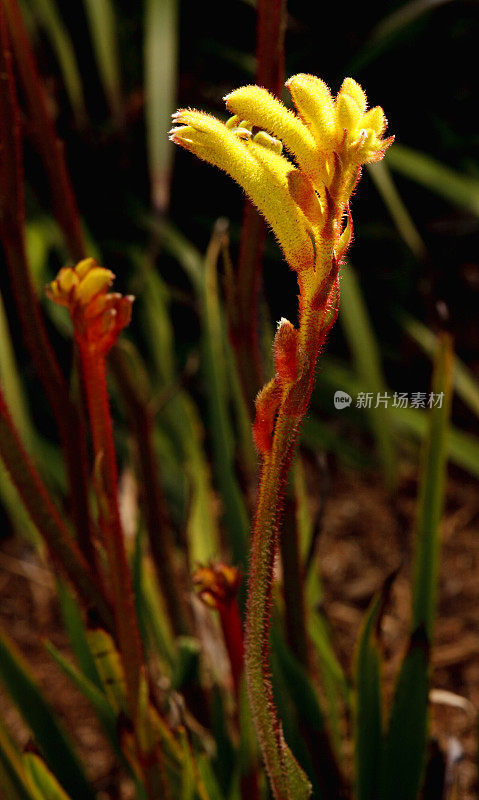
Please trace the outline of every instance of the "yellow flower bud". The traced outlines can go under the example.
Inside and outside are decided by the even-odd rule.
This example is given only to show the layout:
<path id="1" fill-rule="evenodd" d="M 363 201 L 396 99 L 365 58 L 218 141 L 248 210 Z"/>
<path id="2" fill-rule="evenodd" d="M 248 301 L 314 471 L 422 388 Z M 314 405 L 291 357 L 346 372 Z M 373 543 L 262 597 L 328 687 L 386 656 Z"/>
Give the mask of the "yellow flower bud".
<path id="1" fill-rule="evenodd" d="M 318 149 L 323 152 L 329 152 L 333 150 L 337 140 L 333 99 L 329 89 L 325 83 L 315 76 L 306 74 L 298 74 L 289 79 L 286 84 L 300 115 L 310 128 L 315 138 Z"/>
<path id="2" fill-rule="evenodd" d="M 355 101 L 361 112 L 365 113 L 367 106 L 367 99 L 365 93 L 359 84 L 353 79 L 348 77 L 344 79 L 338 95 L 339 96 L 347 95 Z"/>
<path id="3" fill-rule="evenodd" d="M 113 281 L 114 277 L 114 273 L 104 267 L 95 266 L 89 270 L 76 288 L 75 293 L 75 299 L 82 305 L 86 305 L 98 294 L 107 290 Z"/>
<path id="4" fill-rule="evenodd" d="M 340 131 L 347 130 L 348 139 L 352 141 L 356 138 L 357 133 L 360 127 L 362 118 L 362 113 L 355 100 L 348 95 L 344 94 L 338 96 L 336 104 L 336 115 L 337 125 Z"/>

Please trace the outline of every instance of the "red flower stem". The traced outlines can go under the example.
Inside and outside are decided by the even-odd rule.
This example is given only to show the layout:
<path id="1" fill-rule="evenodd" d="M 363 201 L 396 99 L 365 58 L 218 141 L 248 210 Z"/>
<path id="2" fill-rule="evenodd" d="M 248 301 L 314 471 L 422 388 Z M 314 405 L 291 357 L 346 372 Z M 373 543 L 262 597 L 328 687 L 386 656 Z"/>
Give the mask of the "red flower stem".
<path id="1" fill-rule="evenodd" d="M 124 665 L 130 710 L 134 721 L 136 716 L 140 675 L 143 661 L 141 641 L 138 627 L 134 597 L 118 503 L 118 476 L 113 437 L 113 430 L 107 391 L 105 357 L 95 347 L 79 342 L 79 350 L 91 427 L 97 472 L 97 491 L 100 525 L 103 536 L 108 563 L 110 584 L 112 589 L 114 610 L 119 647 Z"/>
<path id="2" fill-rule="evenodd" d="M 231 340 L 237 356 L 238 367 L 243 391 L 248 407 L 252 410 L 252 400 L 263 383 L 262 364 L 258 333 L 259 299 L 263 250 L 266 237 L 266 223 L 254 206 L 246 200 L 244 210 L 239 252 L 237 278 L 238 292 L 236 313 L 230 315 L 230 321 L 235 320 L 230 329 Z M 257 9 L 257 58 L 256 83 L 277 95 L 281 93 L 284 76 L 284 38 L 286 26 L 286 0 L 258 0 Z"/>
<path id="3" fill-rule="evenodd" d="M 298 660 L 307 670 L 309 661 L 308 656 L 308 645 L 306 628 L 304 588 L 305 582 L 300 557 L 298 527 L 296 517 L 296 500 L 294 494 L 294 487 L 291 481 L 287 488 L 284 505 L 284 523 L 285 535 L 281 536 L 279 541 L 282 567 L 285 623 L 288 645 Z M 288 598 L 294 598 L 294 602 L 290 602 Z"/>
<path id="4" fill-rule="evenodd" d="M 307 409 L 313 386 L 317 358 L 337 314 L 339 287 L 334 263 L 319 292 L 316 308 L 302 309 L 304 321 L 303 340 L 307 347 L 307 365 L 304 373 L 298 381 L 284 390 L 275 425 L 271 450 L 263 458 L 254 526 L 248 592 L 245 651 L 246 674 L 251 710 L 275 800 L 292 800 L 288 785 L 284 743 L 273 700 L 269 662 L 269 639 L 274 561 L 279 537 L 285 488 L 301 422 Z M 334 293 L 335 305 L 330 319 L 325 323 L 329 299 Z"/>
<path id="5" fill-rule="evenodd" d="M 244 668 L 244 645 L 243 628 L 236 598 L 225 602 L 218 602 L 218 609 L 222 631 L 229 659 L 235 692 L 236 698 L 240 696 L 241 680 Z"/>
<path id="6" fill-rule="evenodd" d="M 0 60 L 1 89 L 0 94 L 0 139 L 2 146 L 0 153 L 0 234 L 5 252 L 7 267 L 24 339 L 37 373 L 53 412 L 58 429 L 69 480 L 71 512 L 80 546 L 91 568 L 95 570 L 95 555 L 92 542 L 88 501 L 88 478 L 87 455 L 85 444 L 86 439 L 81 416 L 69 396 L 69 390 L 47 335 L 36 294 L 32 285 L 25 251 L 24 234 L 24 196 L 21 157 L 20 118 L 11 65 L 11 56 L 3 9 L 0 5 L 0 29 L 1 37 Z"/>
<path id="7" fill-rule="evenodd" d="M 49 495 L 37 471 L 32 463 L 16 429 L 0 387 L 0 450 L 3 461 L 28 513 L 46 544 L 53 561 L 70 582 L 87 607 L 95 607 L 106 630 L 112 630 L 113 624 L 110 611 L 99 587 L 92 578 L 91 571 L 88 563 L 72 538 Z"/>
<path id="8" fill-rule="evenodd" d="M 17 0 L 3 0 L 3 4 L 16 60 L 17 67 L 29 109 L 34 141 L 42 159 L 52 194 L 54 212 L 67 239 L 68 246 L 74 258 L 78 260 L 84 257 L 85 248 L 80 217 L 66 166 L 62 144 L 57 137 L 52 119 L 47 96 L 39 74 L 29 38 Z"/>

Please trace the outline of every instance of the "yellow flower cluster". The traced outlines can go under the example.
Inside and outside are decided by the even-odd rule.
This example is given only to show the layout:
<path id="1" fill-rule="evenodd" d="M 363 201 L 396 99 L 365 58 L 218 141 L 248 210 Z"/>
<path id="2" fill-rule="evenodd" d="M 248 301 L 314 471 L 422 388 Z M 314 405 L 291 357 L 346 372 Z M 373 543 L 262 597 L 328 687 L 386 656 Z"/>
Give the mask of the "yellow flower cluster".
<path id="1" fill-rule="evenodd" d="M 57 304 L 72 308 L 77 305 L 86 306 L 96 295 L 105 293 L 114 280 L 114 273 L 107 269 L 98 265 L 94 258 L 85 258 L 74 267 L 65 267 L 60 270 L 56 278 L 46 289 L 48 297 Z"/>
<path id="2" fill-rule="evenodd" d="M 52 301 L 69 309 L 73 321 L 76 338 L 79 344 L 86 344 L 97 349 L 101 354 L 106 354 L 116 340 L 120 332 L 130 322 L 132 305 L 134 297 L 108 291 L 115 277 L 113 272 L 97 264 L 94 258 L 86 258 L 73 267 L 65 267 L 60 270 L 55 280 L 46 287 L 46 294 Z"/>
<path id="3" fill-rule="evenodd" d="M 263 214 L 275 233 L 290 266 L 299 273 L 312 269 L 317 271 L 316 285 L 330 267 L 333 253 L 338 257 L 337 248 L 341 248 L 340 221 L 356 183 L 361 165 L 380 160 L 393 138 L 382 139 L 387 122 L 380 106 L 367 110 L 367 99 L 361 87 L 351 78 L 345 79 L 335 100 L 324 82 L 312 75 L 297 74 L 286 83 L 298 113 L 289 110 L 265 89 L 252 85 L 236 89 L 225 97 L 227 108 L 233 115 L 225 124 L 208 114 L 194 110 L 181 110 L 172 115 L 176 126 L 170 132 L 171 140 L 224 171 L 237 181 Z"/>

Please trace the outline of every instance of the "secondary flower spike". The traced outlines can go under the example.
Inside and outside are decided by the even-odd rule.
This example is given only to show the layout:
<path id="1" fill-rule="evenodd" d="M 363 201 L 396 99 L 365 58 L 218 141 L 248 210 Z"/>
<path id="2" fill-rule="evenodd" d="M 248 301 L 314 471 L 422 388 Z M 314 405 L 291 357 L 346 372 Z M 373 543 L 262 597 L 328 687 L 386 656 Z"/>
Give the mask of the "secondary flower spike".
<path id="1" fill-rule="evenodd" d="M 94 258 L 86 258 L 73 267 L 65 267 L 60 270 L 56 278 L 46 289 L 47 296 L 54 302 L 68 308 L 73 322 L 75 335 L 79 345 L 95 349 L 102 355 L 106 355 L 117 339 L 122 329 L 128 325 L 131 317 L 131 309 L 134 298 L 130 295 L 125 296 L 107 291 L 115 278 L 114 272 L 98 265 Z"/>

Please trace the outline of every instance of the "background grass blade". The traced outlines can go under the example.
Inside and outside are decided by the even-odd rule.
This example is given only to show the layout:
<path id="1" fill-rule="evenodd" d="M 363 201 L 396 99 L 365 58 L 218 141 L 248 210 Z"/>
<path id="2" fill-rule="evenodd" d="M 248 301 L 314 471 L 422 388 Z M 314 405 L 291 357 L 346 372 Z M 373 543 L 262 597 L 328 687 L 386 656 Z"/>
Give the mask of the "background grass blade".
<path id="1" fill-rule="evenodd" d="M 148 163 L 153 207 L 162 214 L 168 208 L 171 166 L 173 158 L 173 146 L 166 135 L 171 125 L 171 115 L 176 107 L 177 59 L 178 39 L 178 0 L 146 0 L 144 16 L 144 67 L 145 107 Z"/>
<path id="2" fill-rule="evenodd" d="M 372 407 L 368 410 L 387 487 L 391 489 L 397 484 L 397 459 L 392 434 L 391 419 L 388 408 L 383 405 L 374 408 L 376 395 L 388 391 L 382 372 L 379 348 L 357 278 L 350 264 L 342 270 L 341 281 L 341 299 L 339 316 L 354 362 L 358 376 L 366 388 L 365 391 L 374 393 Z"/>
<path id="3" fill-rule="evenodd" d="M 395 144 L 388 152 L 384 162 L 392 169 L 418 183 L 456 205 L 465 209 L 475 215 L 479 217 L 479 180 L 470 176 L 460 173 L 425 154 L 403 145 Z"/>
<path id="4" fill-rule="evenodd" d="M 234 469 L 234 456 L 235 448 L 228 411 L 227 369 L 226 350 L 227 335 L 219 301 L 217 276 L 218 260 L 226 233 L 223 219 L 217 225 L 212 237 L 205 259 L 202 318 L 205 322 L 204 335 L 204 360 L 206 379 L 210 388 L 210 409 L 211 421 L 210 430 L 212 435 L 217 477 L 224 505 L 224 513 L 234 559 L 246 573 L 247 567 L 247 546 L 249 530 L 248 515 Z"/>
<path id="5" fill-rule="evenodd" d="M 368 172 L 387 208 L 401 236 L 418 260 L 423 259 L 426 254 L 426 247 L 412 218 L 397 189 L 387 165 L 383 161 L 372 165 L 368 165 Z"/>
<path id="6" fill-rule="evenodd" d="M 427 704 L 429 688 L 429 655 L 432 642 L 438 577 L 440 538 L 439 530 L 444 497 L 444 487 L 447 458 L 447 439 L 451 401 L 453 357 L 452 340 L 446 332 L 439 336 L 434 362 L 432 389 L 436 395 L 444 394 L 441 406 L 432 407 L 428 415 L 428 432 L 423 445 L 415 535 L 416 539 L 415 572 L 413 587 L 411 633 L 409 648 L 402 665 L 395 694 L 384 751 L 384 759 L 382 767 L 380 800 L 416 800 L 423 774 L 426 749 L 427 723 Z"/>
<path id="7" fill-rule="evenodd" d="M 82 125 L 85 121 L 86 115 L 82 79 L 78 67 L 76 56 L 68 30 L 58 12 L 55 0 L 30 0 L 41 24 L 45 29 L 55 53 L 69 99 L 78 124 Z"/>
<path id="8" fill-rule="evenodd" d="M 3 725 L 3 721 L 0 719 L 0 786 L 2 790 L 2 796 L 3 800 L 41 800 L 40 796 L 32 791 L 28 784 L 24 768 L 20 754 L 14 745 L 6 729 Z"/>
<path id="9" fill-rule="evenodd" d="M 99 74 L 105 95 L 111 112 L 118 122 L 122 115 L 122 101 L 119 54 L 115 9 L 111 0 L 83 0 Z"/>
<path id="10" fill-rule="evenodd" d="M 433 407 L 429 414 L 429 429 L 424 445 L 420 475 L 419 493 L 416 523 L 416 554 L 415 577 L 413 587 L 413 608 L 412 631 L 423 625 L 429 640 L 432 641 L 433 625 L 438 577 L 440 538 L 440 523 L 443 505 L 447 458 L 447 445 L 452 389 L 453 354 L 452 341 L 448 334 L 444 333 L 438 337 L 438 346 L 434 361 L 432 389 L 435 395 L 444 396 L 441 406 Z"/>
<path id="11" fill-rule="evenodd" d="M 36 744 L 41 749 L 50 769 L 73 800 L 94 800 L 94 794 L 87 781 L 82 768 L 66 735 L 56 720 L 51 709 L 32 678 L 24 661 L 13 642 L 7 639 L 4 633 L 0 631 L 0 679 L 34 736 Z"/>
<path id="12" fill-rule="evenodd" d="M 479 418 L 479 383 L 471 370 L 456 356 L 453 357 L 453 386 L 458 395 L 469 407 Z M 432 357 L 436 351 L 437 347 L 437 336 L 419 321 L 407 315 L 402 315 L 400 319 L 404 328 L 409 335 L 422 349 L 426 353 Z"/>
<path id="13" fill-rule="evenodd" d="M 427 725 L 427 707 L 429 684 L 429 648 L 424 628 L 420 627 L 411 637 L 408 651 L 402 664 L 392 707 L 388 732 L 384 746 L 378 800 L 417 800 L 423 774 L 425 757 Z"/>
<path id="14" fill-rule="evenodd" d="M 377 796 L 377 788 L 382 741 L 382 724 L 380 672 L 381 662 L 376 630 L 383 594 L 379 594 L 372 602 L 362 626 L 359 636 L 355 660 L 355 682 L 353 703 L 355 726 L 355 800 L 375 800 Z"/>

